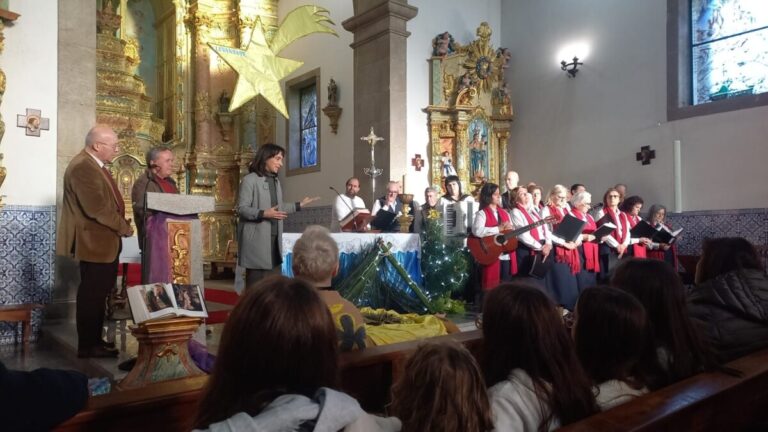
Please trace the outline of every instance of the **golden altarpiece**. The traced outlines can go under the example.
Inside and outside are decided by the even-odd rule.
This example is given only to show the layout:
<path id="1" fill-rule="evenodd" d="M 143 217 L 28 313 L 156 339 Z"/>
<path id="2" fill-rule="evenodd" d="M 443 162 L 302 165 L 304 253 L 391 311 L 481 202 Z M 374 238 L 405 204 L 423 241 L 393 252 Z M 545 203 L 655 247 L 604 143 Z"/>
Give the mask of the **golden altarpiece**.
<path id="1" fill-rule="evenodd" d="M 97 121 L 111 125 L 120 137 L 120 149 L 111 169 L 126 201 L 126 208 L 131 208 L 130 196 L 134 181 L 146 168 L 145 153 L 153 145 L 165 145 L 173 150 L 178 170 L 175 177 L 181 193 L 214 196 L 215 211 L 201 215 L 203 234 L 203 256 L 205 261 L 224 260 L 228 241 L 234 238 L 236 221 L 234 211 L 240 177 L 244 175 L 258 145 L 275 140 L 275 110 L 260 96 L 236 112 L 230 114 L 225 108 L 237 77 L 235 73 L 208 48 L 207 42 L 244 48 L 255 24 L 260 21 L 269 39 L 277 27 L 277 0 L 97 0 Z M 153 67 L 140 71 L 141 62 L 150 62 Z M 152 81 L 151 87 L 144 81 Z"/>
<path id="2" fill-rule="evenodd" d="M 423 110 L 428 114 L 430 173 L 429 181 L 434 186 L 443 186 L 446 175 L 458 175 L 466 190 L 477 190 L 485 182 L 500 183 L 508 165 L 507 152 L 510 124 L 514 117 L 504 75 L 510 56 L 509 50 L 505 48 L 494 49 L 490 42 L 492 31 L 485 21 L 476 30 L 477 39 L 466 45 L 461 45 L 447 32 L 437 35 L 433 40 L 433 54 L 430 60 L 430 105 Z"/>

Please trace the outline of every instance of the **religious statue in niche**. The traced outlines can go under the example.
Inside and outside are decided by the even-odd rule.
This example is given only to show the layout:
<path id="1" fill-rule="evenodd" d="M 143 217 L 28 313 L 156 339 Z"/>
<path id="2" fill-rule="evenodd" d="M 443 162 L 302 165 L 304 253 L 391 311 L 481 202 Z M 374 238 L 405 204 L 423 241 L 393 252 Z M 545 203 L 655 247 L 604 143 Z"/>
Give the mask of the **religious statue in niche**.
<path id="1" fill-rule="evenodd" d="M 457 171 L 453 165 L 452 158 L 448 151 L 444 151 L 441 158 L 442 164 L 442 175 L 444 178 L 453 175 L 457 175 Z"/>
<path id="2" fill-rule="evenodd" d="M 450 33 L 446 31 L 437 35 L 433 40 L 432 47 L 433 45 L 433 51 L 432 55 L 437 57 L 440 56 L 445 56 L 454 52 L 455 52 L 458 44 L 455 41 L 453 37 Z"/>
<path id="3" fill-rule="evenodd" d="M 327 89 L 328 93 L 328 106 L 338 106 L 338 89 L 335 80 L 331 78 L 328 85 Z"/>
<path id="4" fill-rule="evenodd" d="M 489 171 L 488 158 L 488 126 L 482 120 L 476 119 L 471 122 L 468 130 L 470 135 L 469 147 L 470 155 L 470 168 L 469 175 L 471 183 L 480 183 L 485 179 Z"/>

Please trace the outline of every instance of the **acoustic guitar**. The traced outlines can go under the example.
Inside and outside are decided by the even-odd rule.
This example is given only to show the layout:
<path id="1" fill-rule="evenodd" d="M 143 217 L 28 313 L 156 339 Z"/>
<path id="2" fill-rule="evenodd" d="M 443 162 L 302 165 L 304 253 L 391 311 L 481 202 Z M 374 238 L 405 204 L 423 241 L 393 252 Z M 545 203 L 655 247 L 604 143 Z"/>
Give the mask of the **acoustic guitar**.
<path id="1" fill-rule="evenodd" d="M 467 238 L 467 243 L 470 253 L 479 264 L 484 265 L 489 265 L 496 261 L 501 254 L 505 252 L 512 252 L 517 248 L 518 240 L 516 237 L 541 225 L 557 222 L 557 220 L 553 215 L 531 224 L 520 228 L 481 238 L 472 236 Z"/>

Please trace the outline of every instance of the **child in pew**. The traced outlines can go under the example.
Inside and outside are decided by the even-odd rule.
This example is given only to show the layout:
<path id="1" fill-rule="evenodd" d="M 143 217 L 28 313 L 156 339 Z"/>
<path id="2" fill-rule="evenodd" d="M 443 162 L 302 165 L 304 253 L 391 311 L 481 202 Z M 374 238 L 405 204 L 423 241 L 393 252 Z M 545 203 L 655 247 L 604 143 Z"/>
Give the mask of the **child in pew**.
<path id="1" fill-rule="evenodd" d="M 474 431 L 481 432 L 493 430 L 493 424 L 489 402 L 481 372 L 475 360 L 468 350 L 461 345 L 453 343 L 448 344 L 426 343 L 418 348 L 408 360 L 399 379 L 393 386 L 390 413 L 402 420 L 402 432 L 461 432 Z"/>
<path id="2" fill-rule="evenodd" d="M 646 312 L 638 300 L 628 293 L 609 287 L 594 287 L 584 291 L 579 298 L 576 307 L 573 334 L 577 354 L 583 367 L 595 386 L 596 400 L 601 409 L 605 410 L 629 401 L 648 392 L 648 387 L 660 377 L 660 367 L 657 363 Z"/>
<path id="3" fill-rule="evenodd" d="M 615 273 L 611 281 L 611 286 L 624 290 L 638 299 L 645 309 L 651 326 L 655 351 L 664 375 L 656 387 L 662 387 L 692 376 L 703 371 L 724 370 L 717 361 L 711 348 L 703 339 L 688 314 L 686 306 L 686 291 L 679 276 L 671 265 L 663 261 L 642 259 L 634 259 L 625 260 L 615 269 Z"/>
<path id="4" fill-rule="evenodd" d="M 365 413 L 355 399 L 336 390 L 338 371 L 338 353 L 336 331 L 327 307 L 312 286 L 299 279 L 289 279 L 279 275 L 264 279 L 248 289 L 233 310 L 222 334 L 217 361 L 201 400 L 194 427 L 210 431 L 372 431 L 400 431 L 400 422 L 395 418 L 380 418 Z"/>
<path id="5" fill-rule="evenodd" d="M 484 339 L 484 371 L 495 422 L 495 429 L 499 431 L 542 431 L 551 430 L 587 417 L 599 411 L 589 379 L 578 361 L 571 338 L 554 304 L 542 290 L 524 283 L 518 282 L 498 286 L 486 295 L 482 327 Z"/>

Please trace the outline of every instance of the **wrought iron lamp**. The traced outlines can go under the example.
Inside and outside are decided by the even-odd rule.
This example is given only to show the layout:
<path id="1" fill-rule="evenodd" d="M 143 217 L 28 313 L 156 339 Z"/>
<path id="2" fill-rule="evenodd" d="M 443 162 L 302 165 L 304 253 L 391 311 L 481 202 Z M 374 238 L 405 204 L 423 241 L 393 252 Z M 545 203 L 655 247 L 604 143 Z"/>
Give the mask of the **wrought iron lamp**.
<path id="1" fill-rule="evenodd" d="M 561 70 L 566 71 L 570 79 L 575 77 L 578 71 L 579 66 L 583 66 L 583 62 L 579 62 L 579 58 L 576 56 L 574 56 L 572 62 L 568 63 L 564 60 L 561 61 Z"/>

